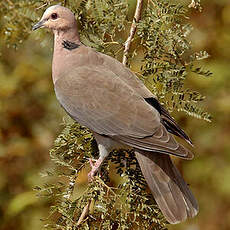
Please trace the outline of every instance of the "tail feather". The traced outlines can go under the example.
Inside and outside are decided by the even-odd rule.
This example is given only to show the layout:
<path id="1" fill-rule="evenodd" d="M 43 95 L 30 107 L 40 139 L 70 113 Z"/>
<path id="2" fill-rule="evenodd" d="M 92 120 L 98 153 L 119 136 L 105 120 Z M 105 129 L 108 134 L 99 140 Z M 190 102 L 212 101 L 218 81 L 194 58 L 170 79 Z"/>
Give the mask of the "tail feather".
<path id="1" fill-rule="evenodd" d="M 151 191 L 153 196 L 162 212 L 169 223 L 174 224 L 180 223 L 190 217 L 194 217 L 198 212 L 198 205 L 196 200 L 185 181 L 184 180 L 168 155 L 138 150 L 135 150 L 136 157 L 141 168 L 142 172 Z"/>

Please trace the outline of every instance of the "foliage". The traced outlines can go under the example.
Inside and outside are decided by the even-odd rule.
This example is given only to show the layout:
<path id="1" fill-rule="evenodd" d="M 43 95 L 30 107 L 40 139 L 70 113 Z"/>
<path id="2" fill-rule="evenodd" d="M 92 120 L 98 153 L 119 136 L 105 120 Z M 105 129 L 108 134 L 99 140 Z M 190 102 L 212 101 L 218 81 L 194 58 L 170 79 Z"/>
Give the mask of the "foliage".
<path id="1" fill-rule="evenodd" d="M 191 43 L 187 38 L 192 29 L 192 25 L 183 23 L 187 21 L 186 14 L 186 8 L 179 4 L 177 6 L 166 1 L 154 1 L 153 6 L 145 9 L 141 23 L 139 24 L 138 35 L 141 40 L 141 44 L 144 48 L 144 59 L 141 72 L 147 86 L 154 92 L 170 111 L 176 110 L 179 111 L 184 111 L 190 115 L 210 121 L 210 115 L 197 106 L 197 102 L 201 101 L 205 98 L 198 92 L 184 88 L 185 81 L 191 72 L 207 77 L 211 75 L 210 71 L 201 70 L 201 67 L 194 67 L 194 62 L 208 57 L 207 52 L 203 51 L 191 54 Z"/>
<path id="2" fill-rule="evenodd" d="M 48 177 L 54 178 L 54 182 L 46 184 L 42 187 L 36 187 L 40 194 L 47 197 L 53 202 L 47 228 L 62 229 L 77 229 L 76 223 L 85 207 L 89 205 L 87 218 L 81 224 L 81 228 L 88 229 L 93 226 L 97 229 L 108 229 L 108 225 L 113 229 L 164 229 L 166 223 L 152 199 L 146 191 L 140 171 L 132 152 L 119 151 L 119 158 L 117 152 L 112 153 L 102 169 L 102 176 L 90 183 L 83 193 L 79 194 L 78 179 L 80 171 L 87 166 L 86 162 L 92 153 L 96 152 L 91 134 L 86 129 L 76 124 L 67 126 L 56 141 L 53 149 L 50 153 L 52 159 L 58 167 L 52 172 L 47 172 Z M 129 58 L 131 69 L 133 59 L 137 58 L 139 54 L 143 53 L 141 69 L 137 74 L 158 97 L 161 102 L 171 111 L 183 111 L 190 115 L 209 121 L 211 116 L 196 105 L 205 98 L 198 92 L 185 88 L 184 84 L 186 79 L 194 73 L 206 77 L 210 77 L 210 72 L 198 66 L 196 62 L 209 56 L 205 51 L 192 53 L 188 36 L 193 28 L 187 22 L 187 6 L 173 4 L 168 1 L 152 1 L 147 2 L 144 7 L 141 20 L 138 26 L 137 32 L 133 40 Z M 127 37 L 132 20 L 127 3 L 116 0 L 106 1 L 102 0 L 78 1 L 62 1 L 76 13 L 83 42 L 118 59 L 122 58 L 123 45 Z M 31 24 L 38 20 L 46 6 L 57 1 L 8 1 L 0 3 L 0 11 L 8 12 L 1 19 L 1 35 L 9 47 L 17 47 L 23 40 L 27 39 L 30 33 Z M 110 162 L 116 163 L 117 172 L 121 177 L 114 187 L 110 187 L 112 183 L 108 176 L 108 167 L 114 167 Z M 38 32 L 38 39 L 44 39 L 44 32 Z"/>
<path id="3" fill-rule="evenodd" d="M 21 43 L 29 36 L 30 32 L 31 25 L 36 18 L 37 20 L 37 16 L 36 11 L 33 10 L 38 6 L 41 5 L 42 1 L 13 1 L 9 0 L 7 1 L 1 1 L 0 3 L 1 27 L 0 33 L 6 43 L 8 47 L 17 47 L 19 42 L 20 43 Z"/>
<path id="4" fill-rule="evenodd" d="M 57 172 L 59 180 L 52 184 L 47 184 L 44 188 L 36 187 L 40 195 L 53 199 L 55 196 L 55 204 L 51 209 L 50 217 L 48 219 L 48 223 L 51 219 L 57 224 L 51 223 L 44 225 L 48 228 L 61 229 L 77 229 L 79 224 L 81 229 L 106 229 L 110 228 L 115 229 L 165 229 L 165 222 L 163 217 L 150 194 L 146 192 L 146 184 L 142 176 L 138 165 L 132 151 L 128 152 L 122 150 L 111 153 L 101 170 L 101 177 L 96 177 L 94 181 L 89 184 L 79 196 L 79 188 L 78 177 L 81 176 L 81 171 L 87 166 L 89 157 L 98 150 L 95 147 L 92 135 L 87 129 L 82 127 L 78 123 L 64 125 L 67 126 L 56 140 L 55 145 L 50 154 L 53 161 L 58 165 L 58 170 L 53 173 L 47 173 L 48 176 L 56 176 Z M 119 183 L 114 187 L 115 182 L 110 180 L 108 173 L 109 167 L 113 167 L 120 176 Z M 87 218 L 78 224 L 80 217 L 89 204 Z M 63 181 L 69 181 L 69 183 L 63 183 Z"/>

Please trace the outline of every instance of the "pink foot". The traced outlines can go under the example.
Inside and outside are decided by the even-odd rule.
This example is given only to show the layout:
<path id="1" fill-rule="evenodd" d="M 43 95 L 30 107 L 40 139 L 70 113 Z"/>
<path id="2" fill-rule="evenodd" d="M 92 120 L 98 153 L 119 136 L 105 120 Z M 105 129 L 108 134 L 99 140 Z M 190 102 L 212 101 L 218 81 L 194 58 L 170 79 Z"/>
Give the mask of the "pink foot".
<path id="1" fill-rule="evenodd" d="M 88 174 L 88 179 L 90 183 L 92 181 L 94 176 L 99 169 L 103 161 L 103 160 L 99 158 L 95 163 L 96 164 L 94 164 L 92 159 L 89 159 L 90 167 L 91 165 L 91 170 Z"/>

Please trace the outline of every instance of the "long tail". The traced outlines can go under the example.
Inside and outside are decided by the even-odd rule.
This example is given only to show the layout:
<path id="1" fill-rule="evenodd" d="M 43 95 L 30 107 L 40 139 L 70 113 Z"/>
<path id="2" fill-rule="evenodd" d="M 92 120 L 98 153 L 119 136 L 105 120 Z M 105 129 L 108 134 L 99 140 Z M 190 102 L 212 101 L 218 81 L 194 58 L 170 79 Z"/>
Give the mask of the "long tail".
<path id="1" fill-rule="evenodd" d="M 189 217 L 194 217 L 198 212 L 198 205 L 196 200 L 186 183 L 173 163 L 169 155 L 150 152 L 135 150 L 135 154 L 147 183 L 158 205 L 168 222 L 172 224 L 176 224 L 186 220 Z"/>

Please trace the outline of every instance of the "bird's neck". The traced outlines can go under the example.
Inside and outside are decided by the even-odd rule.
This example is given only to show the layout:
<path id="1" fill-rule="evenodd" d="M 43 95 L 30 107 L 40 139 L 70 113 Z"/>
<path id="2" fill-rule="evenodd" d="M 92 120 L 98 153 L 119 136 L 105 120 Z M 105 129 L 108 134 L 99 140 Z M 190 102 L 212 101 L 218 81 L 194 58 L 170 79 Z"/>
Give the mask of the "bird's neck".
<path id="1" fill-rule="evenodd" d="M 74 29 L 70 29 L 67 31 L 54 31 L 54 51 L 53 55 L 52 72 L 53 79 L 54 83 L 59 78 L 62 71 L 68 64 L 70 60 L 72 52 L 78 48 L 81 44 L 79 37 L 79 35 L 75 27 Z"/>
<path id="2" fill-rule="evenodd" d="M 60 52 L 62 50 L 65 51 L 65 47 L 64 47 L 63 42 L 67 41 L 71 43 L 73 43 L 79 45 L 81 44 L 78 32 L 76 29 L 77 28 L 71 28 L 65 31 L 54 31 L 54 52 L 58 51 Z M 64 50 L 62 49 L 64 48 Z"/>

